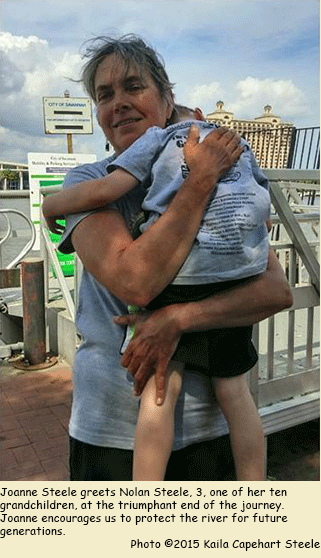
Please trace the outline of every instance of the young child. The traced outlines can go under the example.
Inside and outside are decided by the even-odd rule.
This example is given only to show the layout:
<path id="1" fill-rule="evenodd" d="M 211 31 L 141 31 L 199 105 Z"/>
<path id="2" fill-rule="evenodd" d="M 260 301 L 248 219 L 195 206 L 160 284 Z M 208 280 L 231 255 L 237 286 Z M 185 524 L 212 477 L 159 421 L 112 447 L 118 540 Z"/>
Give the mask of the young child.
<path id="1" fill-rule="evenodd" d="M 257 355 L 251 340 L 252 327 L 238 327 L 191 333 L 183 335 L 168 369 L 166 398 L 162 406 L 155 404 L 155 379 L 152 375 L 142 392 L 135 438 L 133 480 L 163 480 L 173 443 L 175 406 L 181 389 L 184 365 L 214 378 L 216 397 L 228 423 L 236 471 L 237 480 L 264 480 L 264 438 L 260 419 L 249 390 L 245 374 L 257 362 Z M 153 310 L 169 304 L 199 300 L 211 296 L 216 292 L 227 289 L 264 271 L 267 263 L 268 249 L 267 221 L 269 217 L 270 202 L 267 179 L 260 170 L 248 145 L 243 141 L 244 150 L 239 159 L 218 183 L 210 199 L 197 236 L 188 257 L 171 284 L 151 302 L 147 309 Z M 201 121 L 202 114 L 176 104 L 176 123 L 164 129 L 152 127 L 106 167 L 110 175 L 95 181 L 97 188 L 86 182 L 44 199 L 43 212 L 49 227 L 54 232 L 61 232 L 56 220 L 63 215 L 102 207 L 120 197 L 141 182 L 146 186 L 147 193 L 142 205 L 148 220 L 142 226 L 143 230 L 151 225 L 166 208 L 187 175 L 188 169 L 184 160 L 183 149 L 190 126 L 197 122 L 185 118 L 197 118 L 201 141 L 213 129 L 213 125 Z"/>

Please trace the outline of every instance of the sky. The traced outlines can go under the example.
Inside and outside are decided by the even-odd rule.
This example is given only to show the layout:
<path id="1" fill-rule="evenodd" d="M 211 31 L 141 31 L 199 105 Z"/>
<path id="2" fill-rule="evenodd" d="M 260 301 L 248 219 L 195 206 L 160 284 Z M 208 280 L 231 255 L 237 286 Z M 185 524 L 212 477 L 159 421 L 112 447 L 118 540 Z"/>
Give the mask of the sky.
<path id="1" fill-rule="evenodd" d="M 205 114 L 215 111 L 217 100 L 224 101 L 225 109 L 233 112 L 237 119 L 253 118 L 262 115 L 265 104 L 271 104 L 273 113 L 299 128 L 319 125 L 319 0 L 154 0 L 104 1 L 0 0 L 0 64 L 1 78 L 0 101 L 0 160 L 27 163 L 27 152 L 67 153 L 66 135 L 45 134 L 42 97 L 47 96 L 62 96 L 67 88 L 73 98 L 85 96 L 81 84 L 71 81 L 79 78 L 84 42 L 98 35 L 120 36 L 129 33 L 139 34 L 161 54 L 174 89 L 176 102 L 192 106 L 200 106 Z M 106 156 L 105 139 L 94 117 L 94 133 L 90 135 L 73 135 L 74 153 L 94 153 L 99 160 Z"/>

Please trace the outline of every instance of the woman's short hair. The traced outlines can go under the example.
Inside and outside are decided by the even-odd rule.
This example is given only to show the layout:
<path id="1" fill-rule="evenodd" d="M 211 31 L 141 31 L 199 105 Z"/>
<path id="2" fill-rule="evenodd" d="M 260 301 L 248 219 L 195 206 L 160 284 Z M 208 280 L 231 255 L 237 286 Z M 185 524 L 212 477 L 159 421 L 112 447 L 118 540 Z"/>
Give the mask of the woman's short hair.
<path id="1" fill-rule="evenodd" d="M 138 36 L 130 34 L 119 38 L 115 38 L 103 36 L 96 37 L 88 41 L 84 45 L 86 49 L 82 57 L 89 59 L 83 66 L 80 80 L 89 96 L 96 102 L 95 87 L 95 79 L 98 66 L 103 61 L 105 57 L 113 54 L 123 61 L 125 66 L 125 72 L 132 64 L 137 68 L 140 73 L 148 72 L 157 87 L 162 98 L 166 98 L 170 95 L 173 85 L 169 80 L 162 57 L 151 47 L 146 44 L 145 41 Z"/>

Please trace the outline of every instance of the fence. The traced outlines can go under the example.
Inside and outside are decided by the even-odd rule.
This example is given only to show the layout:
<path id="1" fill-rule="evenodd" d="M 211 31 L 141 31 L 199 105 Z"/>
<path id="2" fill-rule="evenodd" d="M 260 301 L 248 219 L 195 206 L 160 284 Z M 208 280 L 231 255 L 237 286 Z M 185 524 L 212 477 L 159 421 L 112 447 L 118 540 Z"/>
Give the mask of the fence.
<path id="1" fill-rule="evenodd" d="M 289 126 L 280 126 L 277 128 L 270 128 L 266 129 L 245 131 L 242 136 L 250 145 L 259 164 L 262 168 L 282 168 L 311 170 L 320 168 L 320 127 L 315 127 L 303 128 L 299 129 Z"/>
<path id="2" fill-rule="evenodd" d="M 300 191 L 313 187 L 319 191 L 319 173 L 315 171 L 276 169 L 266 171 L 270 181 L 271 195 L 275 210 L 272 216 L 273 229 L 271 235 L 271 245 L 276 252 L 292 288 L 294 303 L 291 308 L 256 325 L 254 335 L 260 357 L 258 363 L 250 373 L 251 390 L 259 407 L 265 430 L 267 434 L 319 417 L 319 314 L 317 310 L 319 303 L 319 266 L 317 262 L 319 242 L 319 230 L 320 218 L 318 208 L 301 203 Z"/>
<path id="3" fill-rule="evenodd" d="M 320 127 L 309 127 L 311 128 L 294 129 L 293 131 L 287 167 L 291 169 L 320 169 Z"/>

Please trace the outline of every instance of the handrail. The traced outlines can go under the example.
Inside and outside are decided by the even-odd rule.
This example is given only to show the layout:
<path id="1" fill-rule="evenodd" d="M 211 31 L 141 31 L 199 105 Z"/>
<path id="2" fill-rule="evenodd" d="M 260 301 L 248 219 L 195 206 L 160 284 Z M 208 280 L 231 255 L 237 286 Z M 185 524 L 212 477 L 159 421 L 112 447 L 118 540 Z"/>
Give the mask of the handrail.
<path id="1" fill-rule="evenodd" d="M 56 185 L 52 186 L 40 187 L 40 193 L 45 196 L 45 195 L 49 195 L 55 193 L 56 193 L 62 190 L 62 186 L 60 185 Z"/>
<path id="2" fill-rule="evenodd" d="M 272 168 L 270 169 L 264 169 L 264 172 L 270 180 L 285 181 L 292 181 L 307 182 L 307 188 L 309 188 L 308 181 L 313 181 L 319 183 L 320 179 L 320 174 L 318 170 L 290 169 L 283 168 L 281 169 L 276 169 Z"/>
<path id="3" fill-rule="evenodd" d="M 281 188 L 276 181 L 270 180 L 270 193 L 272 202 L 286 230 L 303 262 L 311 277 L 311 281 L 320 294 L 320 279 L 319 264 L 316 257 L 313 252 L 288 203 L 282 192 Z"/>
<path id="4" fill-rule="evenodd" d="M 4 237 L 0 239 L 0 245 L 4 243 L 9 237 L 11 235 L 12 229 L 12 225 L 10 220 L 6 214 L 4 212 L 4 216 L 7 222 L 7 231 Z"/>
<path id="5" fill-rule="evenodd" d="M 0 209 L 0 213 L 4 214 L 6 219 L 9 220 L 5 213 L 12 213 L 18 215 L 27 221 L 31 231 L 31 238 L 20 252 L 17 257 L 12 260 L 6 267 L 6 269 L 11 269 L 18 265 L 23 258 L 25 257 L 35 244 L 36 236 L 36 231 L 34 225 L 30 219 L 23 213 L 17 210 L 13 209 Z M 5 240 L 7 240 L 9 235 L 5 235 Z M 11 234 L 12 227 L 10 231 Z M 3 243 L 3 238 L 2 241 Z"/>
<path id="6" fill-rule="evenodd" d="M 54 247 L 50 239 L 47 229 L 42 224 L 41 229 L 43 240 L 44 238 L 45 247 L 53 265 L 55 269 L 56 275 L 64 298 L 66 303 L 66 306 L 71 318 L 74 320 L 75 318 L 75 305 L 73 301 L 68 288 Z"/>
<path id="7" fill-rule="evenodd" d="M 44 248 L 54 267 L 59 285 L 66 304 L 67 310 L 72 320 L 75 320 L 75 304 L 71 296 L 63 273 L 56 252 L 54 245 L 51 240 L 43 216 L 41 215 L 40 225 L 41 227 L 41 237 L 44 243 Z M 43 196 L 52 194 L 58 192 L 62 189 L 60 185 L 53 185 L 55 186 L 44 187 L 40 188 L 40 194 Z M 78 292 L 77 281 L 77 273 L 74 274 L 74 285 L 75 301 L 77 301 Z"/>
<path id="8" fill-rule="evenodd" d="M 2 268 L 2 260 L 1 245 L 5 243 L 8 238 L 10 237 L 12 230 L 12 225 L 10 220 L 6 214 L 3 214 L 7 222 L 7 229 L 6 233 L 3 238 L 0 239 L 0 268 Z"/>

